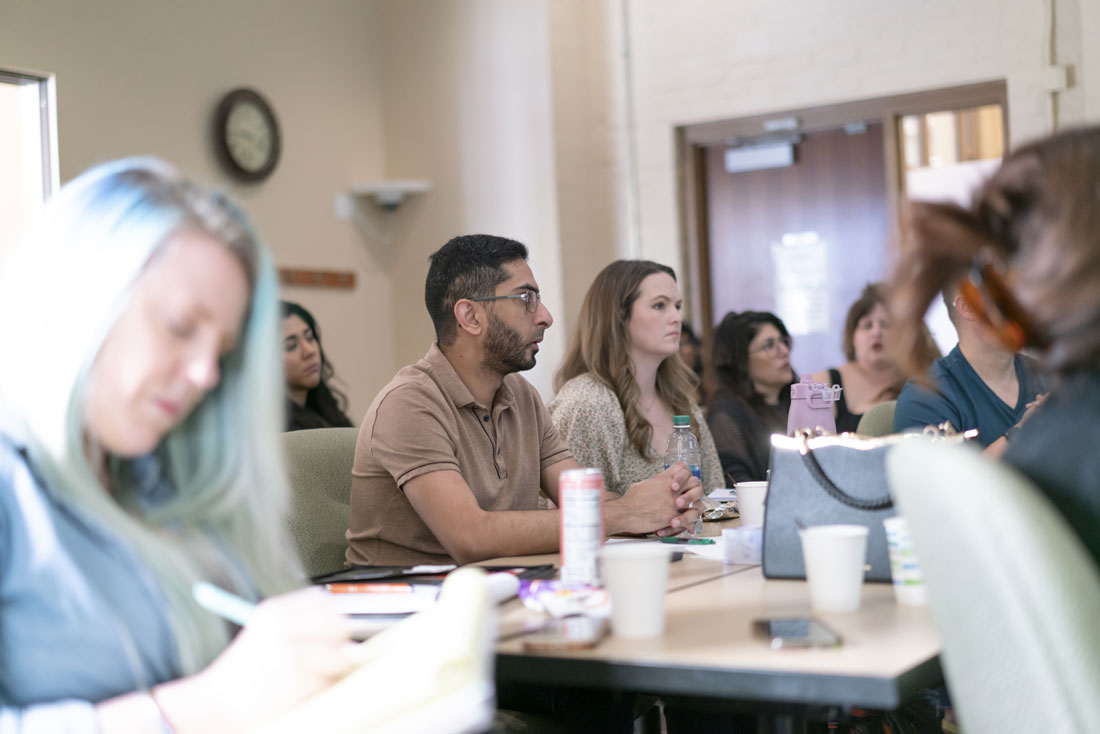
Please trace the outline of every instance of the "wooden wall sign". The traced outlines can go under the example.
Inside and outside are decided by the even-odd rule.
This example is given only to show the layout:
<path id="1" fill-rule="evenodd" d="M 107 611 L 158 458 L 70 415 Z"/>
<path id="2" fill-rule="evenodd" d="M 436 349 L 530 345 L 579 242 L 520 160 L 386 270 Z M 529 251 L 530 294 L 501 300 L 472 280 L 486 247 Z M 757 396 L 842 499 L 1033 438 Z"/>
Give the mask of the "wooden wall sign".
<path id="1" fill-rule="evenodd" d="M 279 268 L 280 283 L 285 286 L 296 286 L 345 289 L 354 289 L 356 284 L 356 274 L 351 271 L 330 271 L 287 268 Z"/>

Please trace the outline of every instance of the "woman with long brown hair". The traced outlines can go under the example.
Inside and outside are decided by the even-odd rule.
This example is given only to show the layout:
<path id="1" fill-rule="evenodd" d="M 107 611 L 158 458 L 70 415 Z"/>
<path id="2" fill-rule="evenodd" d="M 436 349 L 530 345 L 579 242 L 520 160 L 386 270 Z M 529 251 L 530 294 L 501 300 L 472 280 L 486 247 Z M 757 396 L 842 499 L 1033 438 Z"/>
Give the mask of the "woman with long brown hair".
<path id="1" fill-rule="evenodd" d="M 892 308 L 898 330 L 898 363 L 913 368 L 911 357 L 920 337 L 919 325 L 928 305 L 945 288 L 956 289 L 988 334 L 1008 351 L 1031 350 L 1054 383 L 1049 398 L 1012 433 L 1004 457 L 1039 485 L 1068 520 L 1096 559 L 1100 562 L 1100 454 L 1093 450 L 1100 435 L 1100 136 L 1100 127 L 1067 131 L 1030 144 L 1012 153 L 976 194 L 970 207 L 942 204 L 916 203 L 911 205 L 904 248 L 895 273 Z"/>
<path id="2" fill-rule="evenodd" d="M 580 465 L 602 468 L 607 489 L 621 494 L 631 484 L 648 478 L 664 469 L 663 455 L 674 415 L 691 415 L 693 430 L 701 442 L 703 490 L 722 485 L 721 469 L 711 436 L 695 399 L 697 378 L 679 356 L 682 301 L 673 269 L 650 261 L 619 260 L 602 269 L 587 292 L 567 355 L 555 378 L 556 397 L 549 405 L 550 414 Z"/>

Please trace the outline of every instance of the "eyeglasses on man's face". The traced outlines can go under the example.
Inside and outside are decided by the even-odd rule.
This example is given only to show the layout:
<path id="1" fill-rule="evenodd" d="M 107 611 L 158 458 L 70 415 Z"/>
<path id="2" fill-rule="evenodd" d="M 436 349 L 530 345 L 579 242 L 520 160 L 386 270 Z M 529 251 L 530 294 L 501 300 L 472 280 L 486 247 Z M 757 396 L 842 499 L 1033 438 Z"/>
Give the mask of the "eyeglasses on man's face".
<path id="1" fill-rule="evenodd" d="M 758 347 L 750 351 L 750 354 L 761 353 L 766 353 L 773 354 L 778 352 L 781 345 L 789 352 L 792 346 L 794 340 L 789 336 L 784 335 L 777 338 L 768 338 Z"/>
<path id="2" fill-rule="evenodd" d="M 499 296 L 477 297 L 468 298 L 467 300 L 478 302 L 483 302 L 501 300 L 519 300 L 523 301 L 526 311 L 530 313 L 536 313 L 541 302 L 541 297 L 539 293 L 533 290 L 526 289 L 519 293 Z"/>

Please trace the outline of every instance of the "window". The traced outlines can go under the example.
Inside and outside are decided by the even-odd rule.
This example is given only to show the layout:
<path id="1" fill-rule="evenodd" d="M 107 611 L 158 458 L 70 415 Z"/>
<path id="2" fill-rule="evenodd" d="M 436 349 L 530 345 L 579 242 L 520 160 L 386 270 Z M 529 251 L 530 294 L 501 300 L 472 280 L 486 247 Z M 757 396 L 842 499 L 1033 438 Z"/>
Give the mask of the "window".
<path id="1" fill-rule="evenodd" d="M 0 70 L 0 261 L 22 232 L 27 220 L 51 194 L 58 182 L 54 109 L 54 87 L 53 78 Z"/>
<path id="2" fill-rule="evenodd" d="M 983 160 L 1000 159 L 1004 149 L 1003 112 L 999 103 L 968 109 L 943 111 L 903 117 L 901 121 L 905 166 L 907 170 L 948 167 L 962 163 Z"/>
<path id="3" fill-rule="evenodd" d="M 898 136 L 902 143 L 903 179 L 905 192 L 909 198 L 917 200 L 946 201 L 967 206 L 976 187 L 997 168 L 1005 151 L 1004 108 L 1000 103 L 958 109 L 950 109 L 903 116 L 899 119 Z M 957 333 L 942 302 L 935 299 L 925 320 L 941 351 L 947 353 L 957 342 Z"/>

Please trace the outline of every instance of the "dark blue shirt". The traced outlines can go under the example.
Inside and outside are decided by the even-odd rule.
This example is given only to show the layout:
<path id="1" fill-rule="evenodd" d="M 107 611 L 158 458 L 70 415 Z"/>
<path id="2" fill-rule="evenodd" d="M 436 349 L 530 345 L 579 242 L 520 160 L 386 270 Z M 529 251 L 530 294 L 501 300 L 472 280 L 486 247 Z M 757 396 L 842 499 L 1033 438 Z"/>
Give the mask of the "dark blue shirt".
<path id="1" fill-rule="evenodd" d="M 1100 441 L 1100 371 L 1094 369 L 1064 377 L 1045 402 L 1028 420 L 1009 445 L 1002 460 L 1014 466 L 1038 485 L 1071 525 L 1099 565 L 1100 563 L 1100 453 L 1095 450 Z"/>
<path id="2" fill-rule="evenodd" d="M 898 432 L 949 421 L 958 432 L 975 428 L 979 431 L 976 441 L 984 448 L 1002 436 L 1005 431 L 1021 419 L 1028 404 L 1045 391 L 1044 384 L 1023 356 L 1015 355 L 1015 368 L 1020 389 L 1017 404 L 1011 407 L 1000 399 L 979 376 L 957 346 L 949 353 L 934 363 L 928 372 L 940 393 L 933 392 L 911 381 L 906 384 L 899 396 L 894 415 L 894 430 Z"/>

